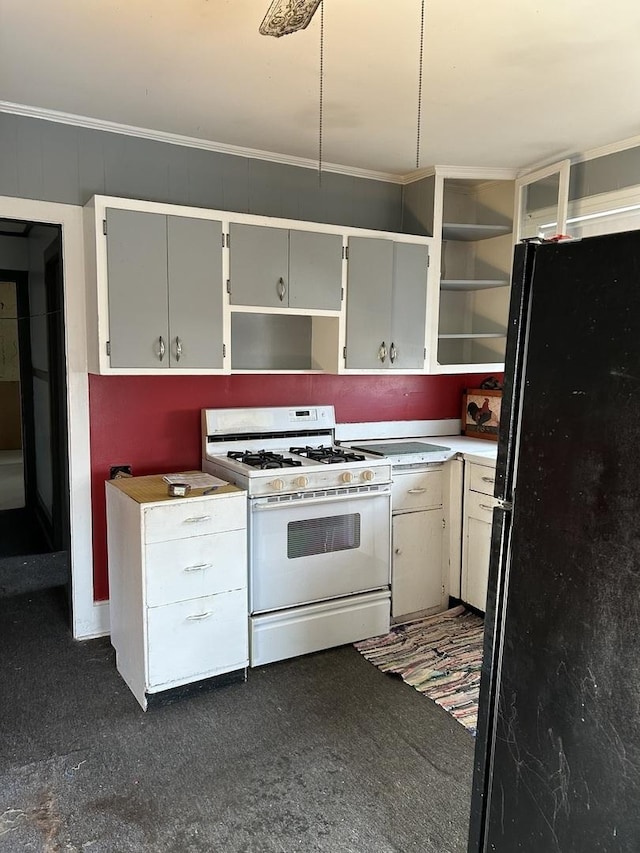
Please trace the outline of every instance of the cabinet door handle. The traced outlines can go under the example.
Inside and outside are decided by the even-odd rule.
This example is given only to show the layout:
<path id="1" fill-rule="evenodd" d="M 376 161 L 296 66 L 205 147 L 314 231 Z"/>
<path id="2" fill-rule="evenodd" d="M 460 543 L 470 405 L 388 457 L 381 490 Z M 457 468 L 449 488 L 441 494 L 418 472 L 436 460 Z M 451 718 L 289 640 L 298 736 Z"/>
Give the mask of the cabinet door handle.
<path id="1" fill-rule="evenodd" d="M 286 288 L 284 280 L 281 276 L 278 281 L 278 294 L 280 301 L 283 301 L 285 296 Z"/>
<path id="2" fill-rule="evenodd" d="M 176 361 L 179 361 L 182 354 L 182 344 L 181 340 L 177 335 L 176 338 Z"/>
<path id="3" fill-rule="evenodd" d="M 496 479 L 485 476 L 481 477 L 482 481 L 490 484 L 494 484 Z"/>
<path id="4" fill-rule="evenodd" d="M 492 511 L 494 507 L 492 506 L 481 503 L 478 506 L 482 509 L 489 511 Z"/>
<path id="5" fill-rule="evenodd" d="M 186 618 L 188 621 L 198 621 L 203 620 L 208 618 L 212 615 L 212 611 L 209 611 L 198 614 L 188 615 Z"/>
<path id="6" fill-rule="evenodd" d="M 162 361 L 164 357 L 165 353 L 165 344 L 164 340 L 162 336 L 159 336 L 158 342 L 159 342 L 158 356 L 160 361 Z"/>
<path id="7" fill-rule="evenodd" d="M 409 489 L 408 492 L 410 494 L 421 494 L 427 491 L 428 490 L 426 488 L 418 487 L 415 488 Z"/>
<path id="8" fill-rule="evenodd" d="M 212 564 L 204 563 L 206 564 L 199 564 L 188 566 L 183 569 L 184 572 L 193 572 L 203 570 L 212 567 Z"/>
<path id="9" fill-rule="evenodd" d="M 385 342 L 383 341 L 379 349 L 378 354 L 379 359 L 380 359 L 383 364 L 386 359 L 387 355 L 387 348 Z"/>
<path id="10" fill-rule="evenodd" d="M 397 350 L 394 343 L 392 341 L 389 352 L 390 362 L 393 363 L 395 362 L 397 355 Z"/>
<path id="11" fill-rule="evenodd" d="M 184 523 L 198 523 L 206 521 L 211 519 L 211 515 L 201 515 L 203 516 L 198 516 L 186 518 Z"/>
<path id="12" fill-rule="evenodd" d="M 395 550 L 395 554 L 397 555 L 401 555 L 402 552 L 400 548 L 396 548 Z"/>

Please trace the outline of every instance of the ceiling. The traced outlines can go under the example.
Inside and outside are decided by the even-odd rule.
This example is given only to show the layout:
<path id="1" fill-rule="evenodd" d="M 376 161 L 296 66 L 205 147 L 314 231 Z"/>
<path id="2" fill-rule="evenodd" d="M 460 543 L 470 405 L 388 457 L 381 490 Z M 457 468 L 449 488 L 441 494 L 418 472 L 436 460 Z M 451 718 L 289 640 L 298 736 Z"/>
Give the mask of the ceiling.
<path id="1" fill-rule="evenodd" d="M 270 0 L 0 0 L 0 93 L 5 102 L 54 111 L 314 161 L 318 159 L 320 9 L 306 30 L 278 39 L 259 35 L 258 29 Z M 440 164 L 519 168 L 552 160 L 640 134 L 640 2 L 628 0 L 426 0 L 420 166 Z M 323 162 L 403 176 L 416 169 L 420 0 L 323 0 L 325 25 Z"/>

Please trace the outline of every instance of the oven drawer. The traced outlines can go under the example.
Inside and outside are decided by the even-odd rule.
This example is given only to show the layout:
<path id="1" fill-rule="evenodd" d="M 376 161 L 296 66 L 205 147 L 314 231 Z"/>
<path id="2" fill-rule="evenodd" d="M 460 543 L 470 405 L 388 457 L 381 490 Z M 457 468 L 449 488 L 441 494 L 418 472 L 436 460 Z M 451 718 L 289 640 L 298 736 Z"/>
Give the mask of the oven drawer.
<path id="1" fill-rule="evenodd" d="M 442 468 L 435 470 L 410 473 L 393 474 L 392 493 L 392 512 L 404 510 L 425 508 L 442 506 L 443 498 L 443 489 Z"/>
<path id="2" fill-rule="evenodd" d="M 148 544 L 145 550 L 146 600 L 148 606 L 152 607 L 247 587 L 246 531 L 242 529 L 193 537 L 187 540 L 180 539 Z"/>
<path id="3" fill-rule="evenodd" d="M 468 463 L 469 469 L 468 486 L 470 490 L 487 495 L 493 496 L 495 487 L 495 467 L 484 466 L 473 463 Z"/>
<path id="4" fill-rule="evenodd" d="M 172 501 L 165 504 L 150 506 L 144 509 L 145 543 L 150 543 L 181 539 L 236 529 L 240 529 L 246 526 L 246 493 L 242 492 L 229 495 L 212 496 L 201 499 L 186 499 L 183 504 Z"/>
<path id="5" fill-rule="evenodd" d="M 221 672 L 246 667 L 248 663 L 248 638 L 247 597 L 245 589 L 234 591 L 172 604 L 147 610 L 148 652 L 148 686 L 152 688 L 163 685 L 208 677 Z"/>

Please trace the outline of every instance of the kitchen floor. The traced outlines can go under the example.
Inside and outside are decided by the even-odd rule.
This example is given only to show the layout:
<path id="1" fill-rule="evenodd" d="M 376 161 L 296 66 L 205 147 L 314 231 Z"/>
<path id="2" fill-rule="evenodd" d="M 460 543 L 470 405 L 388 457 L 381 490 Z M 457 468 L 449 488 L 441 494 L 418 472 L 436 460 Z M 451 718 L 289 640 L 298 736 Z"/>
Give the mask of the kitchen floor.
<path id="1" fill-rule="evenodd" d="M 379 672 L 350 645 L 249 671 L 248 682 L 208 691 L 142 712 L 115 669 L 114 653 L 107 638 L 78 643 L 70 637 L 63 588 L 0 599 L 0 850 L 90 851 L 94 853 L 170 853 L 287 853 L 291 851 L 345 853 L 464 853 L 466 846 L 474 741 L 470 734 L 439 707 L 396 678 Z"/>

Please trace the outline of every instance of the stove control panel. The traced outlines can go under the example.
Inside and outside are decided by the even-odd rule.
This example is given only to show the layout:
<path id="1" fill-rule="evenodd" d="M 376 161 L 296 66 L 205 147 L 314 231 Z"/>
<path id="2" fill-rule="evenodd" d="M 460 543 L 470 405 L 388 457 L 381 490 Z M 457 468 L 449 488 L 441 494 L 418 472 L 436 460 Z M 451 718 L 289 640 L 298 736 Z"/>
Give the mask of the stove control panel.
<path id="1" fill-rule="evenodd" d="M 373 468 L 367 467 L 338 471 L 336 466 L 320 466 L 304 474 L 289 472 L 282 469 L 278 471 L 276 476 L 258 476 L 247 478 L 235 477 L 236 484 L 248 489 L 250 496 L 258 496 L 316 491 L 346 487 L 356 487 L 360 485 L 368 485 L 374 482 L 382 484 L 391 483 L 391 465 L 383 464 Z M 227 471 L 224 476 L 230 481 L 234 479 L 233 475 Z M 217 475 L 222 476 L 220 468 Z"/>

